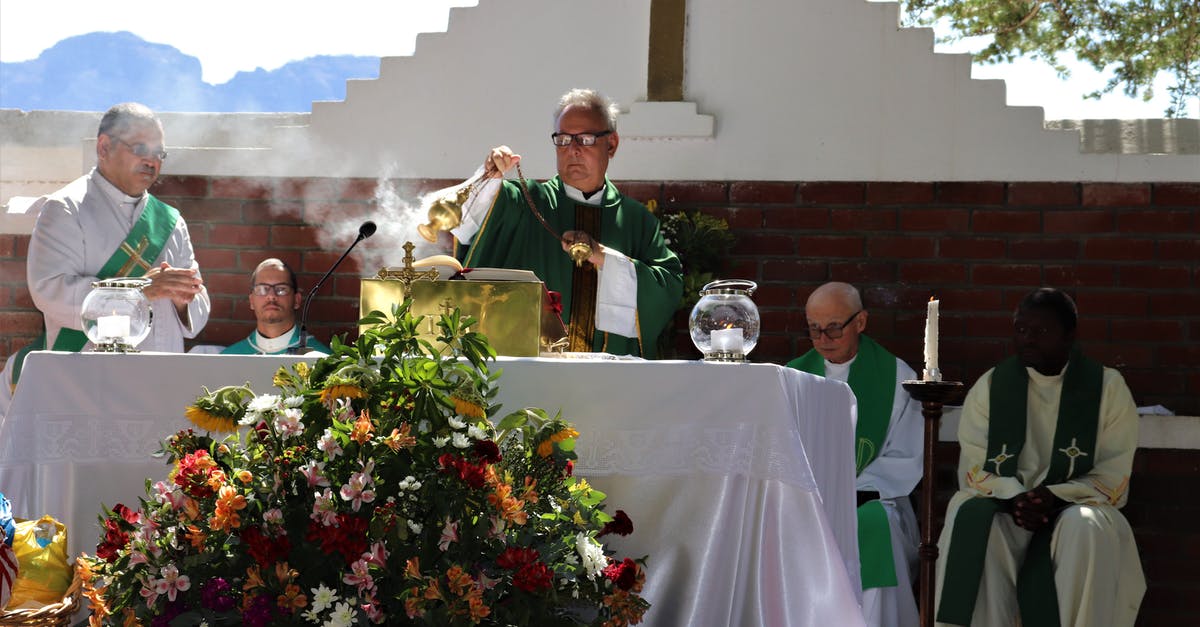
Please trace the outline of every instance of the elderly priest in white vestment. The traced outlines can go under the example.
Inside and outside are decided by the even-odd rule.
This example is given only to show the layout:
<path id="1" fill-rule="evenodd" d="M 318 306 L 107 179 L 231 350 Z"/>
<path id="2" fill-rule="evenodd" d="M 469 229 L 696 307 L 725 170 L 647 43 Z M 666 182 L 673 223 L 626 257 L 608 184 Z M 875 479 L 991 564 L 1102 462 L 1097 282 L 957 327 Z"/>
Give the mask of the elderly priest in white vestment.
<path id="1" fill-rule="evenodd" d="M 967 394 L 960 424 L 959 490 L 951 499 L 939 544 L 936 615 L 939 624 L 1007 627 L 1012 625 L 1078 627 L 1133 626 L 1146 587 L 1132 530 L 1118 509 L 1126 503 L 1139 417 L 1130 392 L 1120 373 L 1085 356 L 1075 345 L 1077 310 L 1069 295 L 1052 288 L 1041 288 L 1024 297 L 1014 316 L 1015 354 L 984 374 Z"/>
<path id="2" fill-rule="evenodd" d="M 178 210 L 158 200 L 146 190 L 157 180 L 165 155 L 162 124 L 153 112 L 142 104 L 125 103 L 113 106 L 101 119 L 96 145 L 97 165 L 92 171 L 45 198 L 30 240 L 27 262 L 27 280 L 32 299 L 45 318 L 45 334 L 23 351 L 45 349 L 79 351 L 89 345 L 80 319 L 81 304 L 98 278 L 143 277 L 152 281 L 143 291 L 154 311 L 150 335 L 137 347 L 143 351 L 183 352 L 184 338 L 194 338 L 208 320 L 211 304 L 195 258 L 186 223 Z M 14 360 L 12 382 L 19 378 L 22 356 Z"/>
<path id="3" fill-rule="evenodd" d="M 912 583 L 919 541 L 917 521 L 908 496 L 922 477 L 923 461 L 922 418 L 920 407 L 899 384 L 917 377 L 912 369 L 865 334 L 868 316 L 856 287 L 836 282 L 822 285 L 809 296 L 805 309 L 813 349 L 788 363 L 790 367 L 847 383 L 855 394 L 858 408 L 854 450 L 857 475 L 860 570 L 864 589 L 863 610 L 867 625 L 917 627 L 919 619 Z"/>

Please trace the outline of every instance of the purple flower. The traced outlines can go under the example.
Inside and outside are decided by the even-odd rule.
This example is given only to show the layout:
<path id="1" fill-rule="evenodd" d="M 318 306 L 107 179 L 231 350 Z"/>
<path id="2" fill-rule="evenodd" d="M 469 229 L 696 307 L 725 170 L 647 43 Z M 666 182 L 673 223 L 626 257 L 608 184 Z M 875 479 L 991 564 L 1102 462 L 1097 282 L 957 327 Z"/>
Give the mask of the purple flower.
<path id="1" fill-rule="evenodd" d="M 235 601 L 229 593 L 231 587 L 225 579 L 219 577 L 207 581 L 201 588 L 201 595 L 202 605 L 207 608 L 219 612 L 226 612 L 232 610 L 235 605 Z"/>

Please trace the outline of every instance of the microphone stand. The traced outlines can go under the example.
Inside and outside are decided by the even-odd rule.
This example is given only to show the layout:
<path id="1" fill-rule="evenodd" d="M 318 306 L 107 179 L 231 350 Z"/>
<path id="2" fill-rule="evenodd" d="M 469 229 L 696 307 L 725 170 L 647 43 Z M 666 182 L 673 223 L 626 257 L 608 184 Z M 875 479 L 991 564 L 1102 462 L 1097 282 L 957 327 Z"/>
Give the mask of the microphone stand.
<path id="1" fill-rule="evenodd" d="M 296 347 L 288 347 L 287 354 L 292 355 L 301 354 L 307 347 L 308 334 L 306 325 L 309 307 L 315 295 L 324 282 L 348 255 L 358 243 L 374 234 L 377 227 L 373 221 L 366 221 L 361 225 L 356 239 L 313 287 L 305 298 L 300 321 L 299 341 Z"/>

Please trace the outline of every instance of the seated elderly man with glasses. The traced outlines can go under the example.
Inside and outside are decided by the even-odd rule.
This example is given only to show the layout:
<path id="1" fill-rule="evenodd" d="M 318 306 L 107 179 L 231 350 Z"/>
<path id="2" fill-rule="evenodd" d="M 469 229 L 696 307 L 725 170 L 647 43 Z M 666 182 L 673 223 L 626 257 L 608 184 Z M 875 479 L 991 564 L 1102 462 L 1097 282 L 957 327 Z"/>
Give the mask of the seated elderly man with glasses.
<path id="1" fill-rule="evenodd" d="M 313 351 L 329 353 L 330 349 L 311 336 L 307 338 L 306 347 L 300 347 L 300 335 L 295 316 L 302 303 L 302 292 L 298 289 L 296 275 L 288 265 L 276 258 L 268 258 L 258 265 L 251 277 L 251 290 L 249 296 L 249 305 L 257 320 L 256 330 L 245 339 L 223 350 L 221 354 L 283 354 L 298 348 L 301 353 Z"/>
<path id="2" fill-rule="evenodd" d="M 922 417 L 919 403 L 911 399 L 900 383 L 917 377 L 914 370 L 863 333 L 869 320 L 858 290 L 847 283 L 831 282 L 818 287 L 808 298 L 805 309 L 813 349 L 786 364 L 796 369 L 848 383 L 856 397 L 858 407 L 854 452 L 857 476 L 860 566 L 864 590 L 863 609 L 867 625 L 918 625 L 919 617 L 910 580 L 916 566 L 919 537 L 916 519 L 908 497 L 922 476 Z"/>

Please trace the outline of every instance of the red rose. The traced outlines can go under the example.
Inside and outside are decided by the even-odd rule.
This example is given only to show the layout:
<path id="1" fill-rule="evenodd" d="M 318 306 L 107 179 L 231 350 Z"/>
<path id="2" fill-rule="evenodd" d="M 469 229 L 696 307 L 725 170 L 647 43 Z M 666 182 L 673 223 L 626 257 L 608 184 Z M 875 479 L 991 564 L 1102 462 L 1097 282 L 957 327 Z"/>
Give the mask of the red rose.
<path id="1" fill-rule="evenodd" d="M 631 520 L 623 510 L 617 510 L 613 520 L 605 524 L 597 535 L 598 538 L 610 533 L 614 533 L 624 536 L 633 533 L 633 525 Z"/>
<path id="2" fill-rule="evenodd" d="M 615 562 L 604 568 L 601 572 L 619 588 L 623 590 L 630 590 L 636 583 L 638 572 L 638 566 L 631 558 L 626 558 L 621 562 Z"/>
<path id="3" fill-rule="evenodd" d="M 508 570 L 515 570 L 519 568 L 535 561 L 539 558 L 538 550 L 531 548 L 508 547 L 497 559 L 497 565 Z"/>
<path id="4" fill-rule="evenodd" d="M 522 566 L 514 576 L 513 582 L 516 587 L 527 592 L 536 592 L 540 590 L 547 589 L 551 587 L 553 579 L 553 572 L 542 562 L 538 561 Z"/>
<path id="5" fill-rule="evenodd" d="M 241 539 L 246 543 L 248 551 L 260 567 L 268 568 L 281 561 L 285 561 L 291 550 L 291 544 L 285 533 L 273 538 L 269 537 L 263 534 L 259 526 L 255 525 L 242 530 Z"/>
<path id="6" fill-rule="evenodd" d="M 474 448 L 474 452 L 477 458 L 483 463 L 496 463 L 500 462 L 502 458 L 498 446 L 494 441 L 488 440 L 480 440 L 475 443 Z"/>

